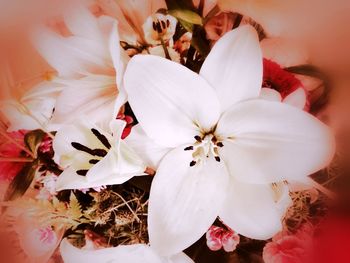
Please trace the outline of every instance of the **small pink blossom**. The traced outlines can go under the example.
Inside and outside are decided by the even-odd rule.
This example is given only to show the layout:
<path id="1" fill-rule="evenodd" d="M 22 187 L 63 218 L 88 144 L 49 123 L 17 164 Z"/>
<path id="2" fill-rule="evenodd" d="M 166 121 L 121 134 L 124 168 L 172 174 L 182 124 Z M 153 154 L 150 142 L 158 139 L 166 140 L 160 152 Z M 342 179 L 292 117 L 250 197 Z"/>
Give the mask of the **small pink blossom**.
<path id="1" fill-rule="evenodd" d="M 216 226 L 211 226 L 207 233 L 206 232 L 207 245 L 211 251 L 217 251 L 222 248 L 227 252 L 231 252 L 235 250 L 240 241 L 240 237 L 237 233 L 230 229 L 226 230 L 223 228 Z"/>
<path id="2" fill-rule="evenodd" d="M 39 257 L 50 251 L 56 247 L 58 240 L 56 233 L 54 232 L 50 226 L 43 228 L 39 228 L 31 230 L 23 234 L 18 234 L 21 238 L 21 246 L 26 253 L 27 254 L 32 257 Z"/>

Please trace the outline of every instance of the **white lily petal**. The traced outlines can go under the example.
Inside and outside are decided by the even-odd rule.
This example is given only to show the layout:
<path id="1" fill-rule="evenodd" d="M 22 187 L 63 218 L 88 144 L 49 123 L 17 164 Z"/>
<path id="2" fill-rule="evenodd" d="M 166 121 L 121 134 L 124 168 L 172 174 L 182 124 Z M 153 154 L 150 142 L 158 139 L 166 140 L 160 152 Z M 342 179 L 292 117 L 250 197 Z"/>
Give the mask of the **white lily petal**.
<path id="1" fill-rule="evenodd" d="M 14 131 L 22 129 L 29 130 L 41 129 L 49 132 L 48 125 L 49 121 L 53 113 L 57 97 L 62 88 L 53 83 L 44 81 L 28 91 L 18 100 L 12 99 L 0 101 L 0 110 L 9 121 L 10 125 L 7 131 Z"/>
<path id="2" fill-rule="evenodd" d="M 258 183 L 267 183 L 278 182 L 284 180 L 297 180 L 317 171 L 326 166 L 330 161 L 334 152 L 334 146 L 333 137 L 327 127 L 313 116 L 296 108 L 283 103 L 274 102 L 263 100 L 252 100 L 240 103 L 232 107 L 222 116 L 217 127 L 217 132 L 221 138 L 228 138 L 224 143 L 225 146 L 220 150 L 220 154 L 228 166 L 230 173 L 243 182 Z"/>
<path id="3" fill-rule="evenodd" d="M 117 36 L 118 40 L 118 32 L 116 29 L 116 21 L 109 17 L 104 17 L 96 18 L 84 7 L 70 9 L 71 14 L 66 15 L 66 23 L 72 32 L 74 36 L 67 37 L 63 37 L 44 28 L 39 28 L 34 34 L 34 41 L 38 50 L 49 63 L 53 67 L 58 71 L 60 77 L 79 77 L 90 73 L 101 74 L 106 74 L 113 75 L 113 65 L 111 57 L 111 50 L 109 48 L 111 40 Z M 120 46 L 117 45 L 112 48 L 117 51 L 120 50 Z"/>
<path id="4" fill-rule="evenodd" d="M 44 130 L 49 131 L 47 127 L 48 123 L 53 111 L 55 103 L 55 99 L 47 97 L 48 98 L 37 98 L 21 102 L 13 100 L 0 101 L 0 112 L 9 120 L 10 124 L 8 128 L 9 132 L 23 129 L 26 130 L 31 130 L 40 129 Z"/>
<path id="5" fill-rule="evenodd" d="M 97 22 L 97 18 L 90 12 L 88 8 L 84 7 L 80 2 L 73 1 L 70 8 L 67 8 L 64 14 L 64 20 L 71 33 L 74 35 L 86 38 L 91 39 L 98 37 L 101 37 L 101 33 Z"/>
<path id="6" fill-rule="evenodd" d="M 270 238 L 282 229 L 282 215 L 281 211 L 285 211 L 291 202 L 277 202 L 275 201 L 274 194 L 271 185 L 258 185 L 242 183 L 232 179 L 227 199 L 219 216 L 228 226 L 244 236 L 255 239 L 262 239 L 262 240 Z"/>
<path id="7" fill-rule="evenodd" d="M 304 108 L 307 101 L 306 94 L 305 90 L 303 88 L 299 88 L 284 98 L 283 102 L 290 105 L 300 109 L 302 109 Z"/>
<path id="8" fill-rule="evenodd" d="M 148 215 L 148 228 L 151 246 L 162 255 L 170 255 L 181 251 L 196 242 L 206 231 L 214 221 L 221 209 L 222 203 L 226 196 L 226 191 L 228 184 L 228 174 L 224 164 L 217 162 L 212 158 L 207 159 L 205 163 L 200 163 L 190 168 L 190 163 L 192 159 L 192 155 L 182 147 L 175 149 L 165 156 L 161 162 L 154 179 L 151 188 Z"/>
<path id="9" fill-rule="evenodd" d="M 194 263 L 191 259 L 183 253 L 176 254 L 168 258 L 163 258 L 158 255 L 148 246 L 143 244 L 127 245 L 121 245 L 117 247 L 105 248 L 98 249 L 94 250 L 80 249 L 75 247 L 69 243 L 68 239 L 63 239 L 60 246 L 60 252 L 65 263 L 87 262 L 100 263 L 111 263 L 115 262 L 130 263 L 137 263 L 141 262 L 148 263 Z"/>
<path id="10" fill-rule="evenodd" d="M 122 184 L 130 179 L 135 176 L 144 175 L 146 167 L 140 159 L 132 159 L 132 157 L 126 158 L 122 155 L 118 155 L 117 151 L 110 150 L 107 155 L 103 158 L 96 164 L 90 168 L 86 176 L 87 181 L 94 183 L 99 182 L 99 186 L 106 185 Z"/>
<path id="11" fill-rule="evenodd" d="M 279 92 L 273 89 L 269 88 L 262 88 L 260 94 L 259 98 L 261 99 L 280 102 L 282 101 L 282 98 Z"/>
<path id="12" fill-rule="evenodd" d="M 161 160 L 171 149 L 157 144 L 145 134 L 140 125 L 138 124 L 132 128 L 130 135 L 123 140 L 140 156 L 141 156 L 148 166 L 156 170 Z"/>
<path id="13" fill-rule="evenodd" d="M 82 115 L 86 115 L 91 122 L 100 124 L 106 127 L 112 118 L 113 120 L 114 106 L 117 95 L 117 89 L 115 85 L 115 79 L 111 77 L 100 75 L 86 77 L 78 80 L 72 80 L 66 81 L 57 79 L 56 81 L 66 86 L 57 99 L 55 110 L 51 123 L 59 125 L 62 124 L 72 123 Z"/>
<path id="14" fill-rule="evenodd" d="M 132 177 L 145 174 L 143 172 L 145 169 L 141 162 L 138 167 L 136 161 L 133 167 L 130 163 L 126 170 L 125 165 L 124 163 L 124 167 L 120 168 L 121 165 L 114 165 L 114 163 L 118 158 L 113 151 L 110 151 L 101 161 L 90 168 L 88 166 L 89 171 L 86 176 L 77 175 L 76 170 L 73 166 L 66 168 L 63 172 L 58 178 L 55 186 L 57 191 L 72 189 L 84 189 L 95 188 L 108 185 L 114 185 L 121 184 L 131 179 Z M 88 160 L 84 160 L 80 165 L 84 165 L 84 161 L 86 162 Z"/>
<path id="15" fill-rule="evenodd" d="M 116 262 L 131 263 L 137 263 L 141 262 L 150 263 L 163 263 L 159 256 L 150 249 L 149 246 L 141 244 L 137 245 L 132 245 L 126 246 L 122 245 L 117 247 L 107 248 L 92 250 L 80 249 L 75 247 L 69 243 L 67 239 L 63 239 L 61 243 L 60 248 L 60 252 L 65 263 L 89 262 L 98 263 Z"/>
<path id="16" fill-rule="evenodd" d="M 116 83 L 119 89 L 120 89 L 122 85 L 122 81 L 124 74 L 126 66 L 129 60 L 129 58 L 125 52 L 120 46 L 120 41 L 118 28 L 118 24 L 115 22 L 113 25 L 111 33 L 109 37 L 109 48 L 111 56 L 116 73 Z"/>
<path id="17" fill-rule="evenodd" d="M 132 26 L 129 24 L 130 20 L 128 21 L 127 15 L 123 15 L 125 14 L 122 9 L 119 5 L 120 1 L 117 2 L 108 0 L 98 0 L 98 3 L 101 8 L 105 14 L 116 19 L 118 19 L 119 23 L 118 24 L 119 29 L 121 38 L 121 40 L 131 44 L 136 44 L 137 36 L 134 31 Z"/>
<path id="18" fill-rule="evenodd" d="M 51 81 L 44 81 L 39 84 L 25 93 L 21 99 L 21 100 L 25 101 L 40 98 L 56 98 L 58 95 L 62 90 L 62 86 L 58 84 Z"/>
<path id="19" fill-rule="evenodd" d="M 58 191 L 73 189 L 89 189 L 87 188 L 102 186 L 100 185 L 96 185 L 96 183 L 92 184 L 86 180 L 85 176 L 81 176 L 76 174 L 76 170 L 72 167 L 68 167 L 61 173 L 56 182 L 55 186 L 55 190 Z"/>
<path id="20" fill-rule="evenodd" d="M 180 253 L 176 254 L 166 258 L 163 258 L 163 263 L 194 263 L 194 261 L 184 253 Z"/>
<path id="21" fill-rule="evenodd" d="M 96 44 L 90 40 L 86 40 L 76 37 L 64 38 L 46 29 L 39 29 L 34 38 L 35 44 L 38 50 L 50 65 L 57 70 L 60 76 L 65 77 L 72 77 L 79 76 L 88 72 L 97 67 L 101 67 L 101 59 L 97 56 L 93 55 L 95 52 L 91 54 L 90 52 Z"/>
<path id="22" fill-rule="evenodd" d="M 114 106 L 113 116 L 118 116 L 118 112 L 119 113 L 121 108 L 127 101 L 127 94 L 123 86 L 119 86 L 118 89 L 118 93 Z"/>
<path id="23" fill-rule="evenodd" d="M 109 124 L 109 131 L 112 136 L 114 141 L 113 144 L 114 147 L 119 148 L 122 134 L 124 129 L 126 126 L 126 121 L 118 119 L 113 119 Z"/>
<path id="24" fill-rule="evenodd" d="M 260 92 L 263 73 L 263 62 L 258 37 L 255 29 L 250 26 L 242 26 L 226 34 L 216 43 L 206 59 L 201 69 L 200 74 L 216 89 L 222 108 L 222 113 L 232 105 L 240 101 L 258 97 Z"/>
<path id="25" fill-rule="evenodd" d="M 129 63 L 124 78 L 124 87 L 128 94 L 129 102 L 140 124 L 148 136 L 161 145 L 169 147 L 175 147 L 182 144 L 192 142 L 194 136 L 198 134 L 199 125 L 203 130 L 209 130 L 215 124 L 219 117 L 220 112 L 219 103 L 214 90 L 199 76 L 185 67 L 181 65 L 159 57 L 148 55 L 139 55 L 132 58 Z"/>

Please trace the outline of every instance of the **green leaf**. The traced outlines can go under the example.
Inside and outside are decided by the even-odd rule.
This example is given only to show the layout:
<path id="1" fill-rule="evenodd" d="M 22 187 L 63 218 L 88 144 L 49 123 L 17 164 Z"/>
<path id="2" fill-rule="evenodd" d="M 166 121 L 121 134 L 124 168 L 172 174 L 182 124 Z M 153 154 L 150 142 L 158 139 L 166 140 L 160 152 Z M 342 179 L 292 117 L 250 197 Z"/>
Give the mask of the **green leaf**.
<path id="1" fill-rule="evenodd" d="M 307 76 L 317 78 L 321 80 L 327 81 L 328 79 L 328 78 L 325 73 L 321 71 L 318 67 L 311 65 L 307 64 L 303 64 L 303 65 L 294 66 L 285 68 L 285 70 L 295 74 L 298 74 Z"/>
<path id="2" fill-rule="evenodd" d="M 46 134 L 44 131 L 40 130 L 34 130 L 29 132 L 25 135 L 24 140 L 25 144 L 28 150 L 33 153 L 36 158 L 37 155 L 37 151 L 39 146 L 43 139 Z"/>
<path id="3" fill-rule="evenodd" d="M 14 200 L 24 195 L 27 190 L 30 186 L 34 178 L 37 167 L 37 163 L 36 161 L 32 162 L 34 163 L 26 164 L 21 171 L 17 174 L 8 187 L 5 194 L 4 201 L 9 201 Z"/>
<path id="4" fill-rule="evenodd" d="M 180 19 L 178 19 L 179 22 L 186 31 L 192 33 L 193 31 L 193 24 L 190 23 Z"/>
<path id="5" fill-rule="evenodd" d="M 183 9 L 176 9 L 172 10 L 169 10 L 169 14 L 175 17 L 180 20 L 184 21 L 190 24 L 203 25 L 203 22 L 201 16 L 200 16 L 196 13 L 192 11 Z"/>
<path id="6" fill-rule="evenodd" d="M 166 4 L 167 4 L 167 8 L 168 10 L 177 9 L 186 9 L 190 10 L 195 11 L 195 7 L 194 6 L 193 1 L 185 0 L 165 0 Z"/>
<path id="7" fill-rule="evenodd" d="M 71 217 L 71 219 L 75 220 L 80 218 L 82 216 L 81 207 L 81 206 L 77 198 L 72 191 L 70 195 L 69 209 L 69 213 Z"/>

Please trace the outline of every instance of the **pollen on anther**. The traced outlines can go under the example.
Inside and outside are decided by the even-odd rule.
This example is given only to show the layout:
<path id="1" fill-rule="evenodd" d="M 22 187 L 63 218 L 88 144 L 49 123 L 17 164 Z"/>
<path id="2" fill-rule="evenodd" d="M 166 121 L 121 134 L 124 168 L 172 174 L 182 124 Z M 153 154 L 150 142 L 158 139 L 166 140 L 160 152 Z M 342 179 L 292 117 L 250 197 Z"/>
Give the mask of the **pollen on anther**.
<path id="1" fill-rule="evenodd" d="M 185 148 L 184 147 L 184 151 L 187 151 L 195 149 L 192 147 L 194 146 L 189 146 Z"/>
<path id="2" fill-rule="evenodd" d="M 77 174 L 82 176 L 86 176 L 86 175 L 88 171 L 88 170 L 83 169 L 81 170 L 77 170 L 76 172 Z"/>
<path id="3" fill-rule="evenodd" d="M 216 145 L 219 147 L 223 147 L 225 145 L 221 142 L 218 142 Z"/>
<path id="4" fill-rule="evenodd" d="M 90 162 L 88 163 L 92 164 L 96 164 L 100 161 L 96 159 L 92 159 L 88 161 Z"/>
<path id="5" fill-rule="evenodd" d="M 198 135 L 197 135 L 194 137 L 196 141 L 201 142 L 202 142 L 202 138 Z"/>
<path id="6" fill-rule="evenodd" d="M 163 30 L 164 29 L 166 28 L 166 25 L 165 21 L 162 20 L 161 22 Z"/>

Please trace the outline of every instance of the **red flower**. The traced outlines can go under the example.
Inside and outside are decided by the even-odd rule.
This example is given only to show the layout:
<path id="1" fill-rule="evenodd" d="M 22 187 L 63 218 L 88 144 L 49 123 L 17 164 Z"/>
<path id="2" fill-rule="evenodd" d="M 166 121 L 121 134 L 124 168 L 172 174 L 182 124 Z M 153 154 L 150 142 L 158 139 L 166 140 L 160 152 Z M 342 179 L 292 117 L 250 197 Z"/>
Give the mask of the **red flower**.
<path id="1" fill-rule="evenodd" d="M 133 126 L 133 118 L 130 116 L 126 115 L 123 113 L 119 113 L 117 117 L 117 119 L 124 120 L 126 123 L 126 125 L 122 133 L 122 134 L 121 138 L 124 139 L 131 133 L 131 130 Z"/>
<path id="2" fill-rule="evenodd" d="M 270 88 L 275 90 L 279 92 L 282 98 L 282 100 L 290 94 L 300 88 L 303 88 L 305 91 L 307 93 L 301 81 L 296 78 L 293 74 L 283 69 L 282 69 L 280 65 L 268 59 L 263 59 L 263 81 L 262 88 Z M 309 100 L 307 100 L 304 110 L 309 111 Z"/>
<path id="3" fill-rule="evenodd" d="M 26 163 L 27 162 L 21 162 L 19 158 L 27 157 L 27 154 L 23 151 L 24 147 L 25 149 L 24 142 L 25 131 L 17 131 L 6 134 L 14 141 L 6 141 L 0 145 L 0 181 L 11 181 L 19 173 Z"/>

